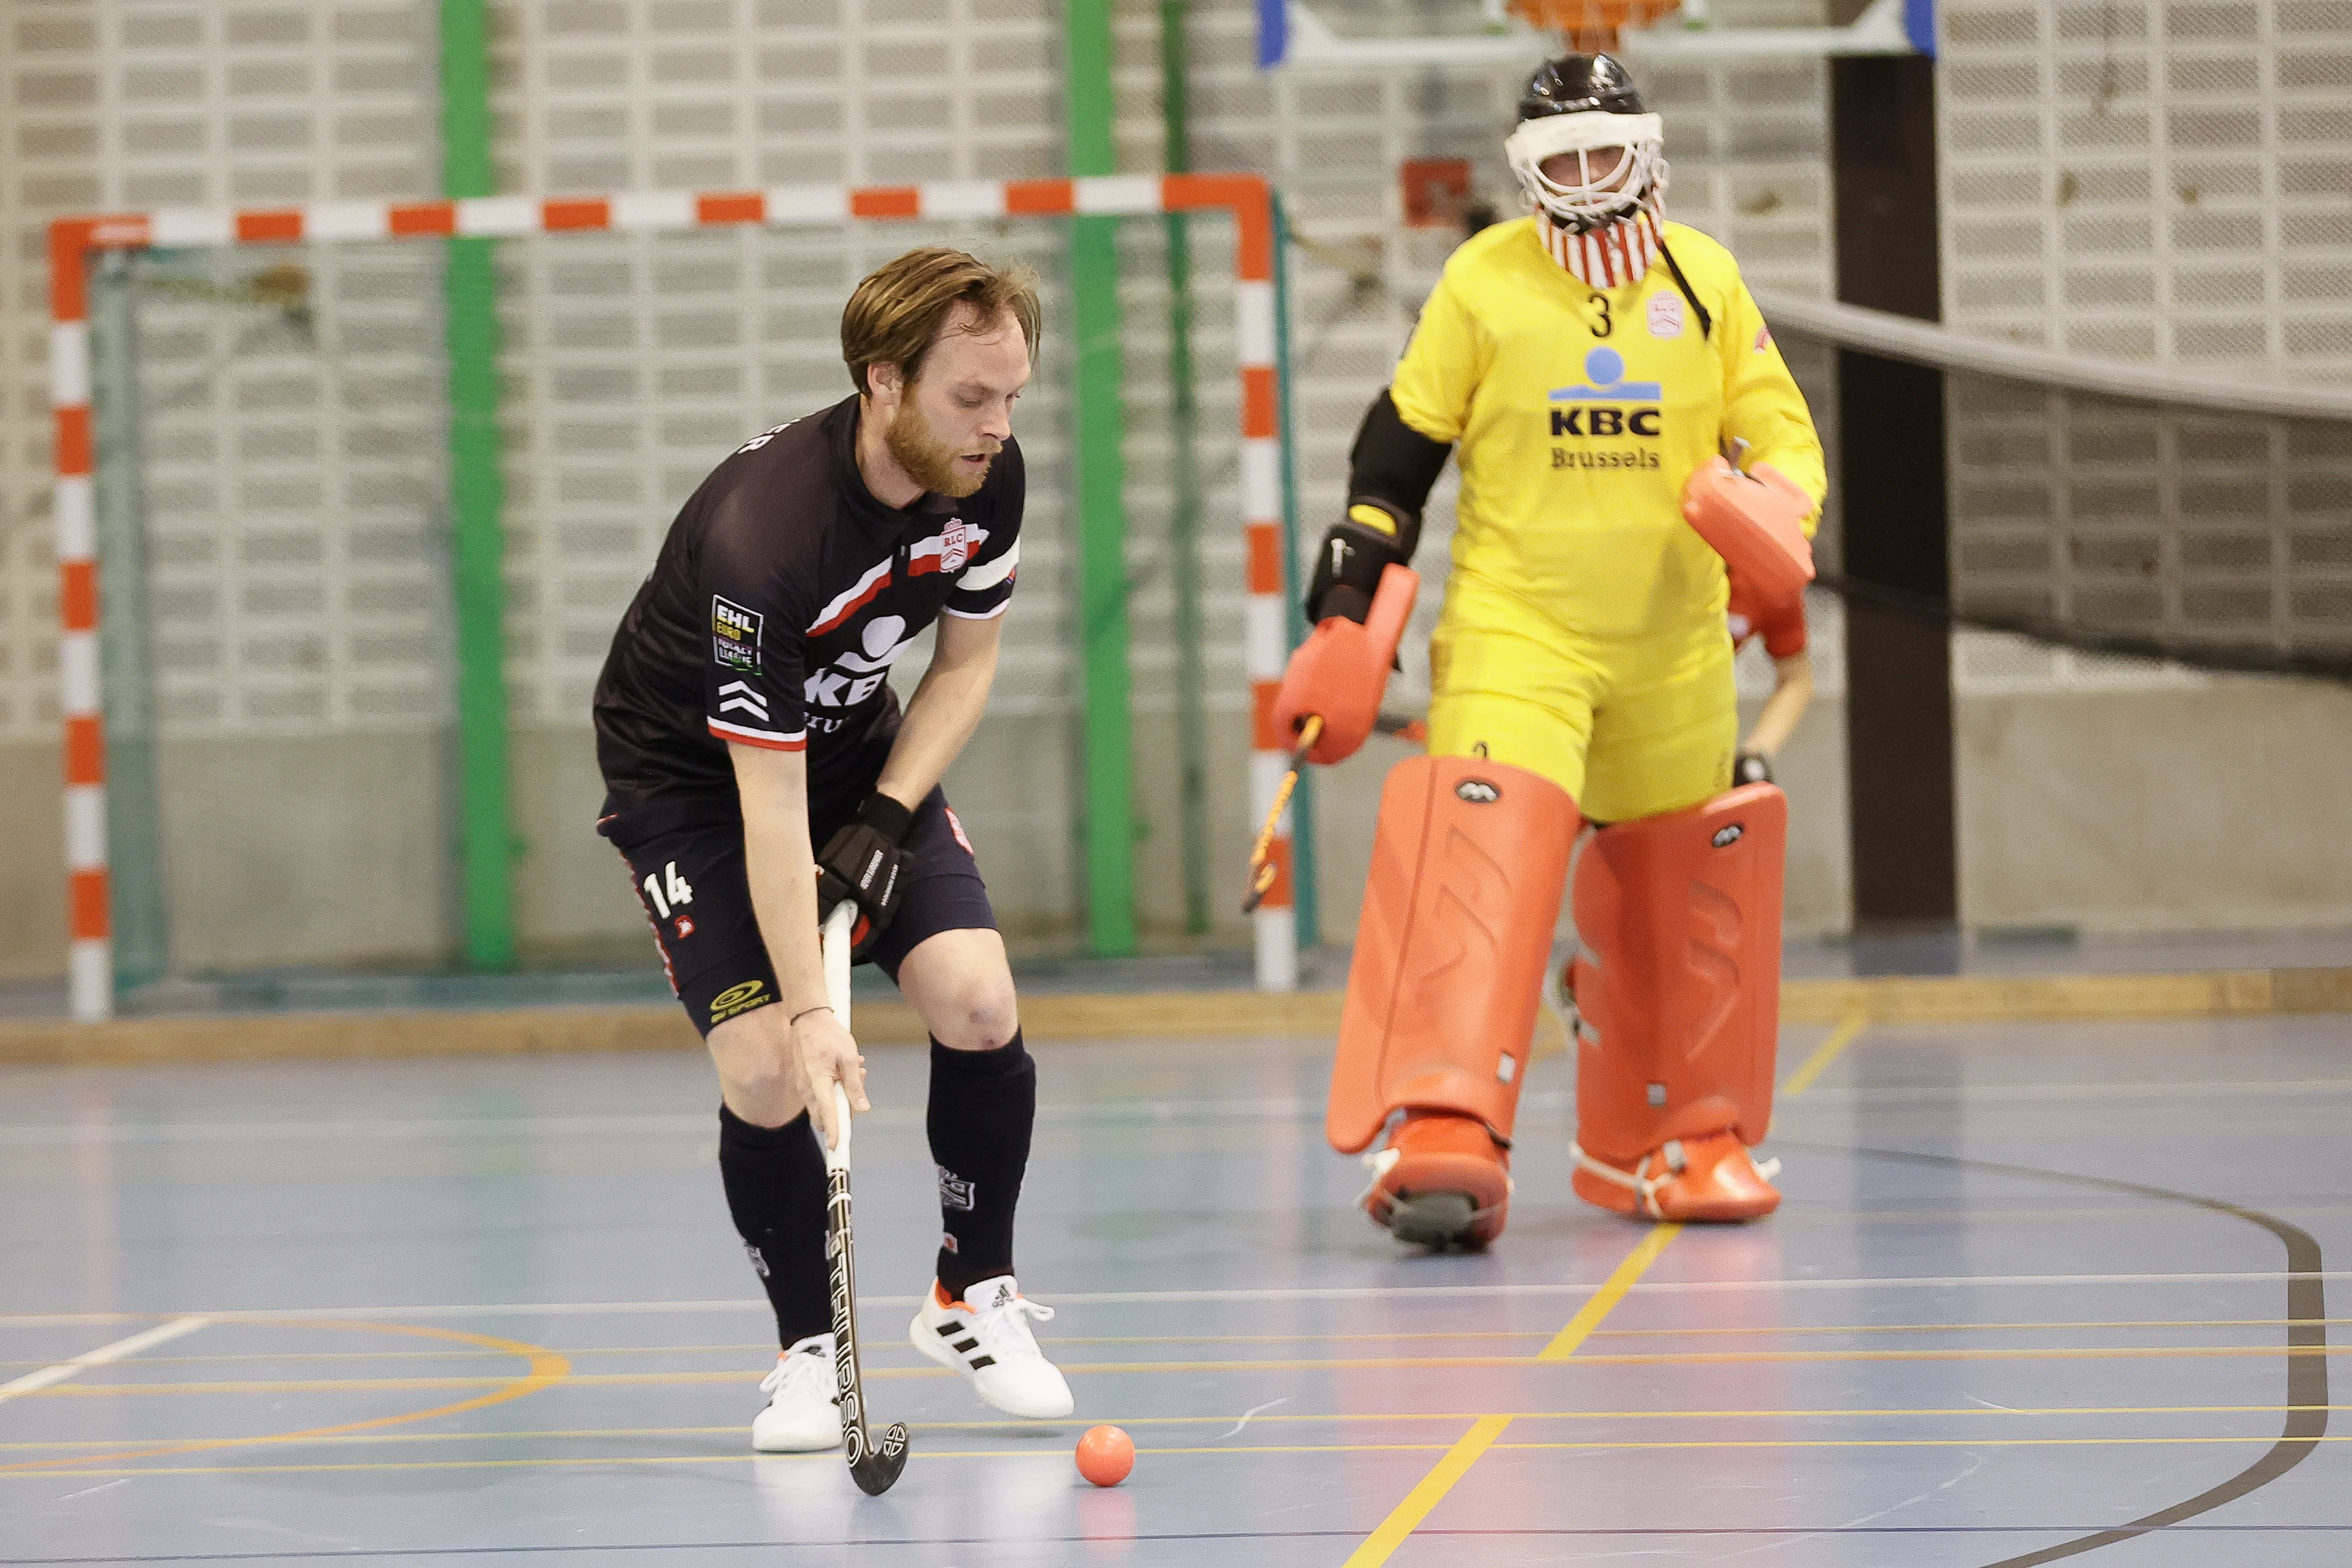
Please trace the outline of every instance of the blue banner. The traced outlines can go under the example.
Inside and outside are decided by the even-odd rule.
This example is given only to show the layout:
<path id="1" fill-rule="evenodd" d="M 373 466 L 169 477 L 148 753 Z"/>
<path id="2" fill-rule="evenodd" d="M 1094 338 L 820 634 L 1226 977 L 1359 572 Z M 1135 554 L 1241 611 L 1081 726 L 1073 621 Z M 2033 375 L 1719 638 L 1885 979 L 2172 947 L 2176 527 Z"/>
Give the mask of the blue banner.
<path id="1" fill-rule="evenodd" d="M 1906 34 L 1914 49 L 1920 54 L 1932 58 L 1937 57 L 1936 12 L 1935 0 L 1905 0 L 1904 21 Z"/>
<path id="2" fill-rule="evenodd" d="M 1256 0 L 1257 26 L 1257 50 L 1256 62 L 1259 68 L 1265 69 L 1282 64 L 1287 53 L 1287 28 L 1286 0 Z"/>

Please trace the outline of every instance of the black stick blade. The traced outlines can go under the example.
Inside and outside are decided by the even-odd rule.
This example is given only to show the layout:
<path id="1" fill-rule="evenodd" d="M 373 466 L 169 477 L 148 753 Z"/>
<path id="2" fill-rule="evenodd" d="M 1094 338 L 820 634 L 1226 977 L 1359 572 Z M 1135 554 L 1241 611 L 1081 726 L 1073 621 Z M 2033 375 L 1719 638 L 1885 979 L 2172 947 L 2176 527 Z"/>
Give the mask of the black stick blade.
<path id="1" fill-rule="evenodd" d="M 893 1486 L 904 1469 L 908 1455 L 909 1433 L 904 1423 L 894 1423 L 884 1433 L 878 1447 L 869 1452 L 851 1457 L 849 1466 L 854 1480 L 867 1496 L 878 1496 Z M 860 1446 L 854 1436 L 851 1440 L 853 1447 Z"/>

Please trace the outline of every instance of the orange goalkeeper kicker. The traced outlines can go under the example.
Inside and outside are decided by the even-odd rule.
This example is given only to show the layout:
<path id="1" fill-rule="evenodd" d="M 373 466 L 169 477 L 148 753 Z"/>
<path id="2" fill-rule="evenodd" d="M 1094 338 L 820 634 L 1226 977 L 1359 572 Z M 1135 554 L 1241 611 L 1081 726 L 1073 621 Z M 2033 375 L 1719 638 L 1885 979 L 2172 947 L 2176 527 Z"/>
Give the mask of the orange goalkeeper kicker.
<path id="1" fill-rule="evenodd" d="M 1276 884 L 1279 871 L 1273 856 L 1278 824 L 1290 801 L 1308 753 L 1322 735 L 1323 721 L 1320 715 L 1309 714 L 1302 722 L 1287 769 L 1251 851 L 1249 888 L 1242 906 L 1244 913 L 1253 913 Z"/>

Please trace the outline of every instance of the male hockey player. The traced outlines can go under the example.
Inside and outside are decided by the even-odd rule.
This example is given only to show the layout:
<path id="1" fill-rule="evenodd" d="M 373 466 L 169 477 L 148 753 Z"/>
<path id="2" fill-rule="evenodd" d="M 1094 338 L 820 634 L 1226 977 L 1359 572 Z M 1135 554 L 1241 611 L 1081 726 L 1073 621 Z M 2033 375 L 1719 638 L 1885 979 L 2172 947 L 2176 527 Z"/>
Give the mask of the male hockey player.
<path id="1" fill-rule="evenodd" d="M 845 898 L 857 904 L 855 954 L 889 973 L 931 1032 L 928 1130 L 945 1221 L 934 1286 L 909 1329 L 919 1351 L 971 1376 L 982 1400 L 1013 1415 L 1055 1419 L 1074 1407 L 1064 1377 L 1041 1353 L 1027 1324 L 1053 1314 L 1019 1295 L 1013 1269 L 1013 1226 L 1034 1121 L 1035 1070 L 1022 1038 L 1004 949 L 970 846 L 939 782 L 982 718 L 1019 556 L 1025 475 L 1010 414 L 1030 374 L 1040 318 L 1034 278 L 937 247 L 907 253 L 861 281 L 845 310 L 840 336 L 856 395 L 751 438 L 719 465 L 686 504 L 615 636 L 593 700 L 598 753 L 609 792 L 599 827 L 622 851 L 654 928 L 672 986 L 707 1043 L 720 1079 L 719 1169 L 734 1224 L 772 1301 L 783 1348 L 751 1435 L 761 1452 L 838 1447 L 825 1241 L 826 1176 L 817 1137 L 835 1142 L 835 1083 L 860 1112 L 869 1109 L 856 1043 L 827 1005 L 818 941 L 822 915 Z M 887 678 L 895 660 L 936 621 L 936 652 L 903 715 Z"/>
<path id="2" fill-rule="evenodd" d="M 1341 1151 L 1361 1151 L 1388 1128 L 1363 1206 L 1401 1238 L 1431 1245 L 1490 1241 L 1506 1222 L 1511 1129 L 1570 851 L 1585 819 L 1602 826 L 1577 871 L 1579 1056 L 1577 1193 L 1604 1208 L 1657 1219 L 1738 1219 L 1769 1212 L 1780 1196 L 1748 1154 L 1769 1121 L 1785 801 L 1769 784 L 1733 788 L 1738 710 L 1725 619 L 1727 559 L 1778 601 L 1811 574 L 1807 536 L 1826 486 L 1821 448 L 1803 402 L 1727 252 L 1702 234 L 1664 221 L 1662 126 L 1613 58 L 1570 54 L 1534 74 L 1505 148 L 1534 213 L 1483 231 L 1453 255 L 1389 386 L 1366 415 L 1352 451 L 1348 510 L 1322 543 L 1307 595 L 1314 631 L 1293 657 L 1272 721 L 1285 736 L 1322 717 L 1314 762 L 1337 762 L 1361 743 L 1391 664 L 1424 502 L 1451 450 L 1462 472 L 1450 584 L 1433 644 L 1429 755 L 1399 764 L 1387 782 L 1335 1064 L 1326 1133 Z"/>

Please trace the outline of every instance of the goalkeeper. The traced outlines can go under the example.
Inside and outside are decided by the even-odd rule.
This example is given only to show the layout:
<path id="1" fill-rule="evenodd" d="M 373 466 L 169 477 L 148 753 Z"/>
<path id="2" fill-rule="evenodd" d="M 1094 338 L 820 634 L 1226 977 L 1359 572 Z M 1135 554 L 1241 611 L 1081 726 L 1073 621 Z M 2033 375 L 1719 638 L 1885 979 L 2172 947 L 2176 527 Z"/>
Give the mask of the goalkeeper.
<path id="1" fill-rule="evenodd" d="M 1402 1239 L 1482 1245 L 1504 1228 L 1514 1112 L 1571 847 L 1584 821 L 1603 825 L 1577 873 L 1579 1053 L 1578 1194 L 1609 1209 L 1658 1219 L 1738 1219 L 1770 1212 L 1780 1195 L 1748 1153 L 1769 1119 L 1785 802 L 1769 783 L 1734 787 L 1738 720 L 1727 612 L 1727 558 L 1767 600 L 1790 597 L 1811 572 L 1809 537 L 1826 485 L 1822 450 L 1804 402 L 1727 250 L 1702 234 L 1665 221 L 1661 121 L 1611 56 L 1567 55 L 1532 77 L 1506 150 L 1534 213 L 1483 230 L 1451 258 L 1388 388 L 1370 405 L 1351 450 L 1349 509 L 1322 542 L 1307 595 L 1314 632 L 1292 658 L 1273 721 L 1286 736 L 1323 719 L 1311 761 L 1336 763 L 1358 746 L 1377 714 L 1426 498 L 1452 451 L 1462 469 L 1451 576 L 1433 644 L 1429 755 L 1399 764 L 1386 784 L 1333 1076 L 1327 1131 L 1336 1148 L 1355 1152 L 1388 1131 L 1363 1206 Z"/>

